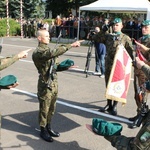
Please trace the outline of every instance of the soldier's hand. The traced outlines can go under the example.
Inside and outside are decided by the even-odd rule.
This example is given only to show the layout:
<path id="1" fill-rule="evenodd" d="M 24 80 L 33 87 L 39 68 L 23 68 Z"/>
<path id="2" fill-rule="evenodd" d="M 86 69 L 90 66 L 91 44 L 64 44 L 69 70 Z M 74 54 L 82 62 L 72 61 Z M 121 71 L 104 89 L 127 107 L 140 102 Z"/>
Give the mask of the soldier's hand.
<path id="1" fill-rule="evenodd" d="M 33 49 L 28 49 L 24 51 L 23 51 L 18 54 L 18 58 L 20 59 L 25 58 L 28 56 L 28 52 L 32 50 Z"/>
<path id="2" fill-rule="evenodd" d="M 20 84 L 17 82 L 12 85 L 6 87 L 8 88 L 11 89 L 9 88 L 14 88 Z"/>
<path id="3" fill-rule="evenodd" d="M 150 49 L 137 41 L 135 39 L 134 41 L 136 44 L 139 50 L 145 52 L 149 50 Z"/>
<path id="4" fill-rule="evenodd" d="M 72 47 L 79 47 L 82 41 L 83 42 L 85 40 L 80 40 L 78 41 L 77 41 L 71 44 Z"/>
<path id="5" fill-rule="evenodd" d="M 137 57 L 135 58 L 136 62 L 135 60 L 136 64 L 136 67 L 139 69 L 141 69 L 142 66 L 146 64 Z"/>
<path id="6" fill-rule="evenodd" d="M 70 67 L 68 68 L 79 68 L 79 66 L 74 65 Z"/>

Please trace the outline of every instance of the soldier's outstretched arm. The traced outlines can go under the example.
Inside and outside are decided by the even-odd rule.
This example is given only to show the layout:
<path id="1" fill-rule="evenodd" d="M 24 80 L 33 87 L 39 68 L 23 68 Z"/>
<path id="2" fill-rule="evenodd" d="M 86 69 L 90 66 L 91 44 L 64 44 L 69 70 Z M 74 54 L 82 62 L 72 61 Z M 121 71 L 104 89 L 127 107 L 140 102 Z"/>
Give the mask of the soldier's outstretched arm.
<path id="1" fill-rule="evenodd" d="M 80 45 L 84 40 L 79 40 L 71 44 L 72 47 L 79 47 Z"/>
<path id="2" fill-rule="evenodd" d="M 28 53 L 31 49 L 30 49 L 23 51 L 15 55 L 10 56 L 5 58 L 1 58 L 0 61 L 0 70 L 2 70 L 6 68 L 14 63 L 20 59 L 25 58 L 27 57 Z"/>
<path id="3" fill-rule="evenodd" d="M 134 40 L 136 44 L 137 45 L 139 50 L 143 52 L 150 51 L 150 48 L 149 48 L 135 40 Z"/>
<path id="4" fill-rule="evenodd" d="M 28 56 L 28 52 L 32 50 L 33 49 L 28 49 L 23 51 L 22 50 L 19 54 L 18 52 L 18 57 L 19 59 L 26 58 Z"/>

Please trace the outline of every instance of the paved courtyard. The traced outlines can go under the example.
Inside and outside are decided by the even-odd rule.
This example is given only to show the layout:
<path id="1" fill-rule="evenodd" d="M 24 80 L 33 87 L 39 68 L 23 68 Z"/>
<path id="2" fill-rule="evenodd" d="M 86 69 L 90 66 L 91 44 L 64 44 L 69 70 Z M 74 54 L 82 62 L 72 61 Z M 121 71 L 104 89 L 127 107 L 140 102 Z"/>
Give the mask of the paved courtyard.
<path id="1" fill-rule="evenodd" d="M 121 123 L 123 126 L 122 134 L 126 136 L 135 136 L 140 128 L 132 129 L 127 128 L 129 123 L 128 118 L 134 116 L 136 113 L 136 106 L 133 97 L 134 92 L 133 89 L 133 80 L 131 80 L 127 101 L 127 104 L 123 107 L 121 103 L 118 104 L 118 116 L 113 116 L 106 113 L 102 113 L 98 111 L 99 108 L 105 106 L 106 102 L 105 95 L 105 84 L 104 79 L 97 76 L 92 75 L 95 65 L 94 54 L 91 59 L 90 68 L 91 74 L 86 78 L 84 71 L 88 46 L 85 45 L 78 48 L 73 48 L 58 58 L 61 61 L 68 58 L 74 60 L 76 66 L 80 66 L 76 69 L 72 69 L 58 73 L 59 91 L 57 103 L 57 109 L 52 121 L 52 125 L 53 129 L 59 131 L 61 135 L 59 138 L 54 138 L 54 143 L 49 143 L 42 140 L 39 135 L 38 114 L 39 106 L 37 96 L 36 97 L 38 75 L 37 71 L 32 61 L 32 50 L 29 54 L 28 58 L 19 61 L 1 72 L 1 77 L 9 74 L 13 74 L 18 78 L 19 86 L 14 89 L 8 90 L 1 90 L 0 97 L 0 111 L 2 115 L 2 123 L 0 145 L 0 150 L 111 150 L 115 149 L 111 145 L 104 137 L 95 134 L 87 129 L 87 125 L 92 125 L 92 118 L 101 118 L 108 121 Z M 5 37 L 3 40 L 3 47 L 1 55 L 6 56 L 17 53 L 20 51 L 30 48 L 34 50 L 37 45 L 37 39 L 20 39 L 20 37 Z M 55 43 L 50 43 L 50 47 L 54 49 Z"/>

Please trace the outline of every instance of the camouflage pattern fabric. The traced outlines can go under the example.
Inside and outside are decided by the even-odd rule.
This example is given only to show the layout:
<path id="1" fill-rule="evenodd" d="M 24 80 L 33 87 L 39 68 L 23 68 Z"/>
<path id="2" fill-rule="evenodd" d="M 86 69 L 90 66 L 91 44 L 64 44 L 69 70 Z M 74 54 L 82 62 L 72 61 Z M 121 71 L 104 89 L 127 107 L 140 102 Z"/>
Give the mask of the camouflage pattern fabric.
<path id="1" fill-rule="evenodd" d="M 137 137 L 127 137 L 122 135 L 116 136 L 105 136 L 105 140 L 106 139 L 112 143 L 110 144 L 118 150 L 149 150 L 150 148 L 150 111 L 149 111 L 144 121 L 143 122 L 142 128 L 140 130 L 136 136 Z"/>
<path id="2" fill-rule="evenodd" d="M 106 85 L 107 85 L 111 70 L 113 63 L 114 58 L 116 51 L 116 49 L 119 44 L 123 44 L 129 54 L 132 59 L 133 59 L 133 49 L 134 51 L 133 47 L 132 42 L 129 36 L 126 35 L 122 33 L 118 35 L 116 34 L 106 34 L 103 32 L 101 32 L 93 37 L 94 41 L 101 43 L 104 43 L 106 46 L 107 53 L 105 61 L 105 75 Z"/>
<path id="3" fill-rule="evenodd" d="M 66 45 L 61 45 L 57 48 L 52 50 L 49 48 L 47 44 L 42 44 L 40 43 L 32 55 L 32 58 L 37 69 L 39 74 L 38 85 L 38 91 L 37 93 L 39 101 L 39 124 L 41 127 L 45 127 L 48 123 L 50 123 L 52 117 L 55 111 L 56 101 L 58 93 L 57 72 L 56 74 L 56 71 L 57 67 L 53 67 L 52 75 L 50 76 L 51 80 L 51 82 L 47 82 L 49 77 L 49 67 L 50 69 L 52 59 L 54 59 L 55 64 L 54 65 L 54 66 L 58 66 L 58 61 L 57 57 L 60 55 L 61 55 L 71 48 L 71 46 L 70 44 Z"/>
<path id="4" fill-rule="evenodd" d="M 139 112 L 141 108 L 141 103 L 139 99 L 137 86 L 140 86 L 148 80 L 146 76 L 142 70 L 140 69 L 134 68 L 134 87 L 135 93 L 134 97 L 137 105 L 137 112 Z M 143 38 L 141 38 L 140 37 L 139 42 L 147 47 L 150 47 L 150 38 L 147 38 L 143 40 Z M 148 64 L 150 67 L 150 53 L 148 52 L 143 53 L 141 52 L 148 62 L 145 63 Z"/>
<path id="5" fill-rule="evenodd" d="M 17 55 L 15 55 L 8 57 L 4 58 L 0 58 L 0 71 L 6 68 L 12 64 L 19 60 L 19 59 Z"/>

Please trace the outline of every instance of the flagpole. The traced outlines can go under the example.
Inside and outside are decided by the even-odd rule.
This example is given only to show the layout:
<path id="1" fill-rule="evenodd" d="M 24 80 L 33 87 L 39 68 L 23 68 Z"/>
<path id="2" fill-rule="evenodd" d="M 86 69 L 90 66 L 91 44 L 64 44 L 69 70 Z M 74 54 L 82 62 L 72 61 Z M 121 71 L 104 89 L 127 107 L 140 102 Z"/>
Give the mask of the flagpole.
<path id="1" fill-rule="evenodd" d="M 7 21 L 7 37 L 9 37 L 9 32 L 10 28 L 9 23 L 9 0 L 6 0 L 6 9 Z"/>
<path id="2" fill-rule="evenodd" d="M 22 15 L 23 17 L 22 8 L 22 2 L 23 4 L 22 0 L 20 0 L 20 19 L 21 23 L 20 21 L 21 29 L 21 40 L 23 37 L 23 24 Z"/>

